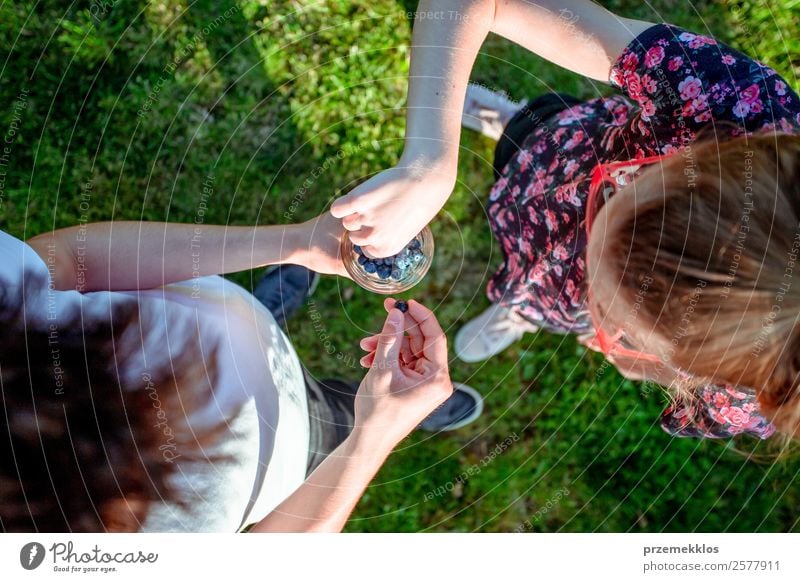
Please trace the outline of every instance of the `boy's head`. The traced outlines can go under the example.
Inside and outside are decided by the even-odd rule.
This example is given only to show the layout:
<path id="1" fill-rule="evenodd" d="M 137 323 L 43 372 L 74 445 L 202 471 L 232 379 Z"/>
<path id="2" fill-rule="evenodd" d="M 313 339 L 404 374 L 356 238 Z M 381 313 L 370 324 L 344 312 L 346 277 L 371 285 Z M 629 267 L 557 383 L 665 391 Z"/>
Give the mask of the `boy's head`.
<path id="1" fill-rule="evenodd" d="M 115 311 L 112 322 L 82 328 L 79 318 L 71 325 L 47 330 L 26 328 L 19 314 L 3 319 L 4 332 L 0 338 L 0 389 L 2 393 L 2 435 L 0 439 L 0 526 L 6 532 L 37 531 L 55 532 L 138 531 L 152 501 L 172 498 L 166 481 L 173 470 L 179 434 L 170 443 L 160 427 L 166 415 L 174 427 L 194 404 L 192 397 L 177 399 L 176 382 L 191 375 L 173 371 L 187 368 L 178 363 L 173 367 L 129 376 L 128 361 L 135 360 L 147 331 L 135 308 Z"/>
<path id="2" fill-rule="evenodd" d="M 756 388 L 762 409 L 786 435 L 800 436 L 800 262 L 800 175 L 800 137 L 772 133 L 729 140 L 699 142 L 647 169 L 600 210 L 592 228 L 588 251 L 588 283 L 592 292 L 591 307 L 596 326 L 611 334 L 622 328 L 627 341 L 643 353 L 655 355 L 665 363 L 708 381 L 729 383 Z"/>

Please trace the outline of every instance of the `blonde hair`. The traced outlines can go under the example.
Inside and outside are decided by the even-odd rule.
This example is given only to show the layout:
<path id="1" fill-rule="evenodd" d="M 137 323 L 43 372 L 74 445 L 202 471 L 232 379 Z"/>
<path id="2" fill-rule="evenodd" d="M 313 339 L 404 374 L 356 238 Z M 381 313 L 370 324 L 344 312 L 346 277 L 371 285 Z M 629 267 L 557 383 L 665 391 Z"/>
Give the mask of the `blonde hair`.
<path id="1" fill-rule="evenodd" d="M 604 262 L 620 285 L 621 298 L 630 305 L 645 278 L 652 278 L 640 310 L 640 322 L 654 333 L 666 348 L 669 363 L 705 381 L 745 386 L 755 389 L 761 409 L 783 434 L 796 439 L 800 434 L 800 253 L 800 136 L 772 133 L 726 140 L 697 142 L 642 174 L 660 171 L 665 194 L 636 205 L 607 237 L 602 250 Z M 609 306 L 597 305 L 600 312 Z"/>

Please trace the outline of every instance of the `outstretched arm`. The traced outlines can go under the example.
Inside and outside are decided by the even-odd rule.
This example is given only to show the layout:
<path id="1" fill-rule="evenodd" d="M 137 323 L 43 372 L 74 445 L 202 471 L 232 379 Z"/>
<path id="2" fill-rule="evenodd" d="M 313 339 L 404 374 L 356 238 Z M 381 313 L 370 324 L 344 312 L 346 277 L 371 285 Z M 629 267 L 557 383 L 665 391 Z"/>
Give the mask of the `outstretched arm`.
<path id="1" fill-rule="evenodd" d="M 55 287 L 61 290 L 76 289 L 80 291 L 149 289 L 202 276 L 236 272 L 270 264 L 289 263 L 301 264 L 321 273 L 346 275 L 339 256 L 339 245 L 343 231 L 340 221 L 327 213 L 303 224 L 280 226 L 227 226 L 125 221 L 91 223 L 45 233 L 29 239 L 28 243 L 48 264 Z"/>
<path id="2" fill-rule="evenodd" d="M 457 155 L 461 116 L 467 83 L 479 50 L 489 32 L 497 33 L 550 61 L 586 77 L 607 82 L 611 66 L 627 45 L 652 23 L 623 18 L 588 0 L 431 0 L 424 0 L 419 3 L 418 18 L 414 26 L 408 96 L 408 114 L 406 132 L 406 148 L 421 154 L 427 153 L 430 159 L 454 162 Z"/>
<path id="3" fill-rule="evenodd" d="M 536 3 L 525 0 L 421 0 L 413 32 L 405 144 L 402 158 L 396 167 L 377 175 L 332 204 L 332 214 L 341 218 L 354 243 L 362 245 L 372 255 L 385 256 L 395 253 L 429 222 L 447 200 L 455 183 L 461 116 L 468 79 L 479 50 L 488 33 L 495 32 L 553 62 L 590 78 L 607 81 L 611 66 L 627 44 L 651 23 L 622 18 L 587 0 L 540 0 Z"/>
<path id="4" fill-rule="evenodd" d="M 360 345 L 370 353 L 362 359 L 362 365 L 370 367 L 356 397 L 354 429 L 346 441 L 330 454 L 297 490 L 253 528 L 252 532 L 335 532 L 341 530 L 364 490 L 395 446 L 453 392 L 448 370 L 446 338 L 433 313 L 417 302 L 409 301 L 406 315 L 394 308 L 394 300 L 387 299 L 385 305 L 389 313 L 381 334 L 364 339 Z"/>

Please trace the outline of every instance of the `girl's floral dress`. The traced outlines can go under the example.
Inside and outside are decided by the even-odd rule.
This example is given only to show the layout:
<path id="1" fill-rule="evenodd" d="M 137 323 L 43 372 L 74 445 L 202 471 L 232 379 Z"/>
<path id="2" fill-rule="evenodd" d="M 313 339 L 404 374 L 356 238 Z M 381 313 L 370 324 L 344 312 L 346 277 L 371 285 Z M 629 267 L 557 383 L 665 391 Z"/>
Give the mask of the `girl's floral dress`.
<path id="1" fill-rule="evenodd" d="M 679 152 L 680 146 L 693 142 L 702 128 L 730 136 L 771 129 L 787 132 L 800 132 L 800 100 L 775 71 L 709 37 L 692 33 L 672 25 L 658 24 L 643 32 L 626 48 L 612 68 L 609 81 L 625 95 L 594 99 L 568 108 L 542 121 L 503 170 L 502 176 L 491 190 L 488 208 L 492 228 L 504 254 L 504 263 L 488 285 L 488 298 L 514 308 L 522 316 L 543 328 L 554 332 L 590 333 L 593 327 L 585 306 L 586 290 L 584 283 L 586 238 L 582 222 L 592 169 L 599 163 Z M 706 386 L 692 402 L 672 404 L 662 415 L 662 428 L 677 436 L 728 437 L 742 432 L 767 439 L 775 427 L 759 413 L 754 390 L 729 386 Z"/>

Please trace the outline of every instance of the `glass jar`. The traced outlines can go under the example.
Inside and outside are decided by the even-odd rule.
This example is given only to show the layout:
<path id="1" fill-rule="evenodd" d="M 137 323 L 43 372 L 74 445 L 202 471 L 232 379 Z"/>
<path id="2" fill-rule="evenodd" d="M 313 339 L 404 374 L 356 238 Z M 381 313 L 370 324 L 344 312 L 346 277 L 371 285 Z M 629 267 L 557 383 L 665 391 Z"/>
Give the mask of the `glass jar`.
<path id="1" fill-rule="evenodd" d="M 385 259 L 370 259 L 345 235 L 342 240 L 341 247 L 342 261 L 348 273 L 357 284 L 370 291 L 381 294 L 396 294 L 410 289 L 422 280 L 431 266 L 434 252 L 434 242 L 431 230 L 426 226 L 400 253 Z"/>

